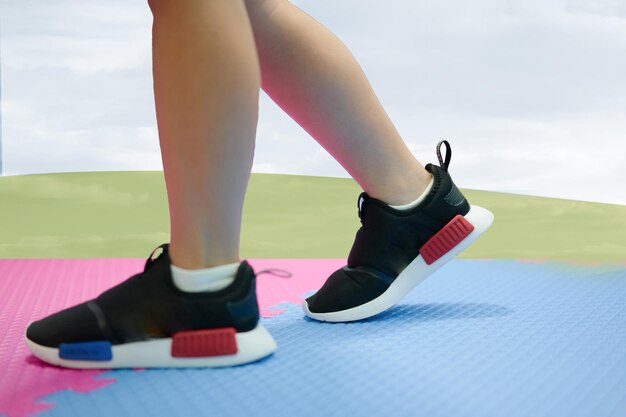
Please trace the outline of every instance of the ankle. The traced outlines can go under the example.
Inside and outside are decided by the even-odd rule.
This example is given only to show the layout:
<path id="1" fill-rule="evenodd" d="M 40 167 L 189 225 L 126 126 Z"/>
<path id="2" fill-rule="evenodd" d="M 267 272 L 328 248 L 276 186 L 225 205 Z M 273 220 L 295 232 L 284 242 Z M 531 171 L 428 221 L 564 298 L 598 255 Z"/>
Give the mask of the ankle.
<path id="1" fill-rule="evenodd" d="M 426 199 L 430 192 L 435 179 L 431 178 L 426 185 L 414 200 L 412 200 L 407 203 L 400 204 L 396 205 L 392 204 L 387 204 L 392 208 L 403 211 L 412 209 L 416 207 L 422 203 Z"/>
<path id="2" fill-rule="evenodd" d="M 433 175 L 424 169 L 424 174 L 420 177 L 418 181 L 412 181 L 409 183 L 402 184 L 399 186 L 386 188 L 383 193 L 377 194 L 367 193 L 372 197 L 380 200 L 391 206 L 402 206 L 413 202 L 417 199 L 420 198 L 429 187 L 434 179 Z"/>
<path id="3" fill-rule="evenodd" d="M 221 257 L 209 256 L 206 251 L 195 249 L 182 247 L 170 244 L 169 251 L 169 257 L 172 265 L 189 270 L 204 269 L 234 263 L 240 263 L 241 261 L 237 255 L 228 257 L 228 256 Z"/>

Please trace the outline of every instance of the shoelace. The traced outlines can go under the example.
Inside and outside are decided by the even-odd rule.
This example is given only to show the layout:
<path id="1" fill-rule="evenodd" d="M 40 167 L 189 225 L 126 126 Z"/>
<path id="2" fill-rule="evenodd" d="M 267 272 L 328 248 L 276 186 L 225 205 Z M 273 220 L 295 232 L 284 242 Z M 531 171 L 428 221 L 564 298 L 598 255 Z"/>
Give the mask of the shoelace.
<path id="1" fill-rule="evenodd" d="M 282 278 L 290 278 L 292 275 L 292 273 L 288 271 L 282 269 L 274 268 L 267 268 L 269 269 L 262 270 L 255 273 L 255 277 L 263 273 L 269 273 L 278 276 Z M 283 275 L 275 273 L 275 271 L 281 271 L 287 274 L 288 275 Z"/>

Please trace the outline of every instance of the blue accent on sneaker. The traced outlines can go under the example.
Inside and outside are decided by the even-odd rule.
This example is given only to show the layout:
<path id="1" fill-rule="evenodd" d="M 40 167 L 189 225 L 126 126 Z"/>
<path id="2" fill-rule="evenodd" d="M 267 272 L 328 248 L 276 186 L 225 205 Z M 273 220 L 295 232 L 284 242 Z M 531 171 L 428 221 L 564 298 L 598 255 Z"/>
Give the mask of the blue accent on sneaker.
<path id="1" fill-rule="evenodd" d="M 112 354 L 111 343 L 108 341 L 94 341 L 92 342 L 62 343 L 59 346 L 59 357 L 63 359 L 100 361 L 107 361 L 112 359 Z"/>

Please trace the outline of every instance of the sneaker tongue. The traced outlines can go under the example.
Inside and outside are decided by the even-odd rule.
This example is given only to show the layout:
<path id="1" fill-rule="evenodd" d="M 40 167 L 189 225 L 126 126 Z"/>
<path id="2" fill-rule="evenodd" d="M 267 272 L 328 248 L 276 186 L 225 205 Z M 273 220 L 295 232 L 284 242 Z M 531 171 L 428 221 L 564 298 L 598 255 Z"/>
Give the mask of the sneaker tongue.
<path id="1" fill-rule="evenodd" d="M 169 246 L 169 243 L 163 243 L 155 248 L 151 253 L 146 260 L 144 267 L 144 271 L 146 270 L 148 266 L 152 264 L 165 255 L 168 250 Z M 161 247 L 162 251 L 157 257 L 153 259 L 153 257 L 155 253 Z"/>
<path id="2" fill-rule="evenodd" d="M 362 192 L 359 196 L 357 203 L 358 213 L 359 219 L 361 220 L 361 224 L 363 221 L 363 205 L 365 201 L 365 200 L 370 197 L 365 193 L 367 192 Z"/>

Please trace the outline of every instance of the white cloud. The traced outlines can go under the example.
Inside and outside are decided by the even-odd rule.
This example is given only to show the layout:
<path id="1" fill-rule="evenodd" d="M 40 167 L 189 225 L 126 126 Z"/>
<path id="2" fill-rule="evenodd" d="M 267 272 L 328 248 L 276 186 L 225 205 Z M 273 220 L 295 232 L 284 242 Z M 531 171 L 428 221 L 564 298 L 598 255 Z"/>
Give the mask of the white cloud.
<path id="1" fill-rule="evenodd" d="M 441 139 L 448 139 L 453 145 L 451 172 L 456 182 L 462 187 L 626 204 L 626 50 L 626 3 L 620 0 L 483 0 L 468 2 L 457 0 L 428 1 L 296 0 L 292 1 L 337 34 L 358 59 L 386 109 L 412 152 L 421 163 L 436 162 L 434 146 Z M 3 166 L 5 174 L 93 170 L 162 169 L 154 109 L 151 72 L 151 15 L 147 2 L 58 0 L 53 3 L 24 0 L 3 4 L 2 31 Z M 262 92 L 253 172 L 279 173 L 349 177 L 345 170 Z"/>

